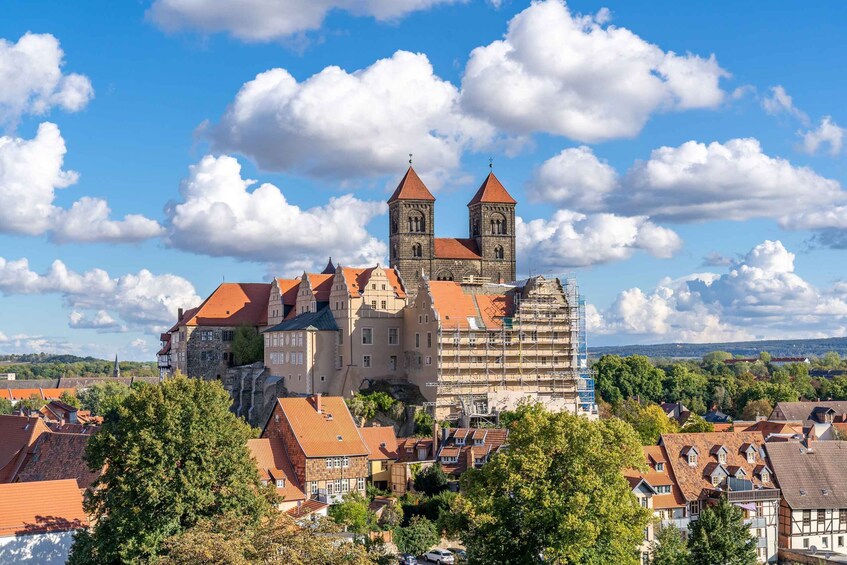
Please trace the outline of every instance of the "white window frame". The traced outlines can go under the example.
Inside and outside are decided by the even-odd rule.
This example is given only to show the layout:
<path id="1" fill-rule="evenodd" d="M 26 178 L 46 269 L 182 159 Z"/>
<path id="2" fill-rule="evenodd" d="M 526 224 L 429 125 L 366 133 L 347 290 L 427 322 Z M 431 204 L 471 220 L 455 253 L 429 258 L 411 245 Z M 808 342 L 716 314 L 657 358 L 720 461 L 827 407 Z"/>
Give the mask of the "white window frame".
<path id="1" fill-rule="evenodd" d="M 373 345 L 373 327 L 363 327 L 361 335 L 362 337 L 362 345 Z M 369 337 L 366 339 L 366 335 Z"/>

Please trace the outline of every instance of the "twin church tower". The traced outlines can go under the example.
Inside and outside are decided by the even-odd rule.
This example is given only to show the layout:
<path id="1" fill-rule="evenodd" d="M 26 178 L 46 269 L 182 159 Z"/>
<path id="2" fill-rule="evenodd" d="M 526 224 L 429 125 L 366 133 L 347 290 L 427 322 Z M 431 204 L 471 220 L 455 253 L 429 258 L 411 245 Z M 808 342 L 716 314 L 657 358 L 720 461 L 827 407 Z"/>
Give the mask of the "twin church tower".
<path id="1" fill-rule="evenodd" d="M 514 281 L 516 277 L 515 268 L 515 201 L 492 172 L 486 178 L 468 205 L 469 213 L 469 238 L 436 238 L 434 226 L 435 198 L 424 184 L 413 168 L 409 168 L 388 202 L 389 208 L 389 222 L 390 266 L 398 269 L 408 288 L 416 288 L 422 272 L 431 280 L 462 281 L 468 277 L 481 277 L 493 283 Z"/>

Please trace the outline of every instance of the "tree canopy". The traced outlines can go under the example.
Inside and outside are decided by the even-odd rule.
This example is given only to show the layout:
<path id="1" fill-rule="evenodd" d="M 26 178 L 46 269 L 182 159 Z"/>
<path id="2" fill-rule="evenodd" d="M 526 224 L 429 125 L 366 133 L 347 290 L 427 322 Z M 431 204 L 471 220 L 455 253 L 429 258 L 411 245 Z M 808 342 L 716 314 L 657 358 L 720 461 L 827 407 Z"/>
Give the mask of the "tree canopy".
<path id="1" fill-rule="evenodd" d="M 680 432 L 679 427 L 676 421 L 668 416 L 660 406 L 656 404 L 643 405 L 633 399 L 627 399 L 617 405 L 614 413 L 617 417 L 630 424 L 638 434 L 642 445 L 655 445 L 662 434 Z"/>
<path id="2" fill-rule="evenodd" d="M 414 478 L 414 487 L 418 492 L 422 492 L 429 496 L 434 496 L 448 488 L 448 478 L 446 474 L 439 463 L 437 463 L 418 472 Z"/>
<path id="3" fill-rule="evenodd" d="M 742 510 L 722 497 L 716 505 L 706 507 L 701 513 L 699 518 L 689 524 L 690 536 L 688 544 L 691 554 L 691 565 L 712 565 L 717 563 L 729 565 L 753 565 L 757 562 L 756 549 L 756 542 L 751 533 L 749 527 L 745 524 Z"/>
<path id="4" fill-rule="evenodd" d="M 427 551 L 438 543 L 440 539 L 435 524 L 423 516 L 413 516 L 407 526 L 394 528 L 394 542 L 400 552 L 419 555 Z"/>
<path id="5" fill-rule="evenodd" d="M 101 430 L 89 440 L 85 458 L 92 470 L 106 467 L 85 502 L 86 511 L 96 520 L 91 531 L 81 531 L 76 535 L 69 562 L 73 565 L 137 562 L 158 554 L 164 540 L 194 526 L 200 521 L 229 513 L 236 515 L 246 524 L 255 524 L 271 507 L 270 500 L 274 495 L 269 487 L 263 487 L 247 447 L 247 439 L 254 435 L 251 428 L 228 410 L 232 400 L 220 384 L 178 376 L 159 385 L 143 385 L 134 390 L 106 416 Z"/>
<path id="6" fill-rule="evenodd" d="M 130 387 L 118 381 L 107 381 L 100 383 L 96 383 L 79 392 L 78 397 L 80 402 L 81 408 L 91 411 L 92 414 L 103 416 L 110 410 L 116 408 L 121 402 L 125 398 L 130 394 Z"/>
<path id="7" fill-rule="evenodd" d="M 638 559 L 633 549 L 640 544 L 650 513 L 639 505 L 621 470 L 643 466 L 643 456 L 638 437 L 630 425 L 617 419 L 592 422 L 568 413 L 551 413 L 537 405 L 526 405 L 518 408 L 519 416 L 512 424 L 508 451 L 497 454 L 482 468 L 468 470 L 461 478 L 462 489 L 455 505 L 460 524 L 461 538 L 467 547 L 471 563 L 529 564 L 554 562 L 564 564 L 597 563 L 636 564 Z"/>
<path id="8" fill-rule="evenodd" d="M 651 544 L 651 565 L 689 565 L 690 561 L 690 553 L 685 539 L 681 530 L 673 525 L 662 527 L 657 527 L 654 540 Z"/>
<path id="9" fill-rule="evenodd" d="M 376 529 L 376 516 L 369 510 L 369 501 L 357 491 L 350 491 L 344 497 L 341 503 L 333 505 L 329 508 L 329 516 L 338 524 L 345 527 L 347 531 L 360 534 Z"/>
<path id="10" fill-rule="evenodd" d="M 233 338 L 232 349 L 235 365 L 245 365 L 258 362 L 264 360 L 264 341 L 262 335 L 258 333 L 257 329 L 251 326 L 243 325 L 236 328 Z"/>

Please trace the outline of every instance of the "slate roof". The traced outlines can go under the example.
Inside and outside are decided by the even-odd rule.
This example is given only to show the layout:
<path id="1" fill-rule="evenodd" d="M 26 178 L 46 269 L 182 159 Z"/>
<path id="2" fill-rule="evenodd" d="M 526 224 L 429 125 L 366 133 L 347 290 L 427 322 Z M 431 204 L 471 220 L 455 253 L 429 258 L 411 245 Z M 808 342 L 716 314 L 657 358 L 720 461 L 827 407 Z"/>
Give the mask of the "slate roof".
<path id="1" fill-rule="evenodd" d="M 185 322 L 177 325 L 202 326 L 237 326 L 245 324 L 256 326 L 267 325 L 267 310 L 270 293 L 270 283 L 223 283 L 189 316 L 184 316 Z"/>
<path id="2" fill-rule="evenodd" d="M 435 197 L 431 193 L 411 166 L 410 166 L 406 173 L 389 199 L 388 204 L 397 200 L 414 200 L 435 201 Z"/>
<path id="3" fill-rule="evenodd" d="M 705 490 L 710 490 L 714 488 L 706 473 L 707 469 L 711 470 L 718 461 L 717 454 L 711 455 L 714 447 L 723 445 L 727 449 L 726 462 L 723 467 L 737 466 L 743 469 L 749 478 L 753 477 L 755 466 L 763 463 L 762 448 L 765 444 L 762 434 L 758 432 L 712 432 L 708 433 L 693 433 L 663 434 L 660 439 L 660 443 L 665 449 L 665 453 L 671 466 L 679 488 L 686 500 L 697 500 L 703 497 Z M 685 453 L 692 448 L 696 449 L 698 455 L 696 466 L 689 466 Z M 748 444 L 756 448 L 757 454 L 753 463 L 748 463 L 744 451 Z M 762 484 L 757 476 L 753 482 L 757 486 Z M 772 487 L 772 484 L 765 484 L 764 487 Z"/>
<path id="4" fill-rule="evenodd" d="M 63 480 L 6 484 L 0 484 L 0 536 L 20 535 L 75 530 L 89 525 L 89 520 L 83 509 L 82 503 L 83 499 L 82 494 L 75 480 Z"/>
<path id="5" fill-rule="evenodd" d="M 369 450 L 368 461 L 398 460 L 398 444 L 396 435 L 393 426 L 372 426 L 359 429 L 363 439 Z"/>
<path id="6" fill-rule="evenodd" d="M 434 257 L 444 259 L 481 259 L 481 255 L 479 249 L 475 240 L 467 238 L 434 238 Z"/>
<path id="7" fill-rule="evenodd" d="M 769 420 L 806 421 L 822 422 L 813 417 L 817 408 L 819 414 L 821 408 L 831 408 L 837 415 L 847 414 L 847 401 L 821 401 L 813 402 L 810 401 L 806 402 L 778 402 L 769 417 Z"/>
<path id="8" fill-rule="evenodd" d="M 48 432 L 42 434 L 34 443 L 15 478 L 16 482 L 48 481 L 53 480 L 74 479 L 80 489 L 87 489 L 100 475 L 102 471 L 91 471 L 84 459 L 85 451 L 90 435 Z"/>
<path id="9" fill-rule="evenodd" d="M 262 480 L 274 483 L 278 479 L 285 479 L 285 486 L 276 488 L 278 494 L 286 501 L 306 500 L 306 496 L 297 479 L 287 455 L 284 444 L 281 439 L 275 438 L 248 439 L 248 448 L 256 462 Z"/>
<path id="10" fill-rule="evenodd" d="M 770 464 L 785 500 L 794 509 L 810 509 L 847 508 L 847 441 L 814 441 L 809 444 L 812 449 L 807 449 L 801 442 L 768 443 L 767 450 Z"/>
<path id="11" fill-rule="evenodd" d="M 275 326 L 268 329 L 263 332 L 274 332 L 304 330 L 333 331 L 337 331 L 338 327 L 329 307 L 325 306 L 316 312 L 308 312 L 283 321 Z"/>
<path id="12" fill-rule="evenodd" d="M 478 203 L 497 203 L 516 204 L 515 200 L 508 192 L 492 172 L 486 178 L 468 205 L 469 206 Z"/>
<path id="13" fill-rule="evenodd" d="M 353 456 L 368 455 L 369 451 L 342 397 L 325 397 L 321 398 L 322 412 L 318 413 L 311 398 L 299 397 L 277 398 L 278 403 L 289 423 L 306 457 Z"/>

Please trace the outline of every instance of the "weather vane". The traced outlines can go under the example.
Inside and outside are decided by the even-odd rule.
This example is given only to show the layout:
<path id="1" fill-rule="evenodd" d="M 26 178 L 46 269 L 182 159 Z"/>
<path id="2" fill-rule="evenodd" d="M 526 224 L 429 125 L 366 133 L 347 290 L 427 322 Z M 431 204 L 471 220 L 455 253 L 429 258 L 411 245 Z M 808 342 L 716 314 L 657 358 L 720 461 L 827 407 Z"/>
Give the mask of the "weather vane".
<path id="1" fill-rule="evenodd" d="M 492 172 L 493 170 L 493 157 L 489 157 L 489 167 Z"/>
<path id="2" fill-rule="evenodd" d="M 409 153 L 409 162 L 410 166 L 412 164 L 412 160 L 413 154 L 411 153 Z"/>

